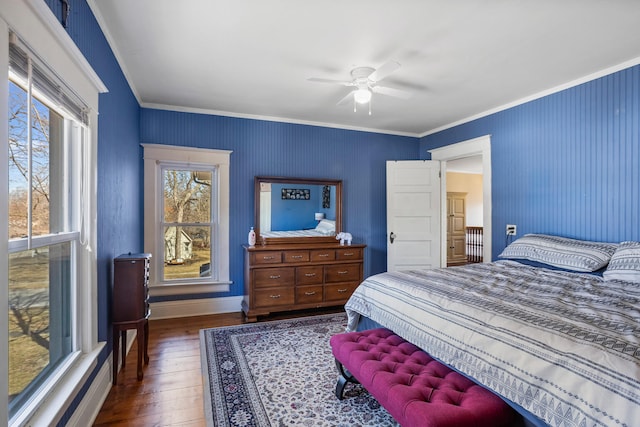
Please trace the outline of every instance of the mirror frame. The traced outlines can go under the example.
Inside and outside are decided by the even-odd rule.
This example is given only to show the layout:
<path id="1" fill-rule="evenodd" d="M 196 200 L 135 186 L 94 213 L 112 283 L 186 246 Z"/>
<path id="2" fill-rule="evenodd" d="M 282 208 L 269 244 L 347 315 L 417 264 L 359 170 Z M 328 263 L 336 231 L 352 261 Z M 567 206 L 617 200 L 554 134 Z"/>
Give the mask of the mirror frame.
<path id="1" fill-rule="evenodd" d="M 276 237 L 262 238 L 260 231 L 260 195 L 261 183 L 276 183 L 281 184 L 285 183 L 296 184 L 319 185 L 331 185 L 336 187 L 336 192 L 335 196 L 336 204 L 335 210 L 336 214 L 335 227 L 336 225 L 336 235 L 342 231 L 342 180 L 320 179 L 289 177 L 255 176 L 254 181 L 254 230 L 256 234 L 256 245 L 290 244 L 317 243 L 338 243 L 335 236 L 292 237 Z"/>

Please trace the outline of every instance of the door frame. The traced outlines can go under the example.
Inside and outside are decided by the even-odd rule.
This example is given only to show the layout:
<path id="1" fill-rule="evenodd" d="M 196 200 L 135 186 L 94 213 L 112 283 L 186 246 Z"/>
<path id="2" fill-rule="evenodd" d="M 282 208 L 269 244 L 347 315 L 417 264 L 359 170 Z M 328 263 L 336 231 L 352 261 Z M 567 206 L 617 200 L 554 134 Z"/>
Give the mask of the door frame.
<path id="1" fill-rule="evenodd" d="M 483 262 L 491 262 L 492 256 L 492 231 L 491 158 L 491 134 L 490 134 L 427 151 L 431 154 L 431 159 L 440 161 L 441 175 L 441 224 L 441 230 L 446 230 L 446 162 L 452 160 L 479 155 L 482 157 L 483 175 L 482 181 L 483 191 Z M 446 233 L 441 232 L 441 267 L 446 267 Z"/>

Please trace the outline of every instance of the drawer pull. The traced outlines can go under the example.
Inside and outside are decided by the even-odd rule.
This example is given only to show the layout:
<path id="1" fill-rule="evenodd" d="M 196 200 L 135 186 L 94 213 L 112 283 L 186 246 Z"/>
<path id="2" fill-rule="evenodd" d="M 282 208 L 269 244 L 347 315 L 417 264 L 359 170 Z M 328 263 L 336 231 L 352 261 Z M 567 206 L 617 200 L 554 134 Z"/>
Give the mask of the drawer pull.
<path id="1" fill-rule="evenodd" d="M 275 299 L 281 298 L 281 295 L 279 294 L 277 295 L 270 295 L 270 298 Z"/>
<path id="2" fill-rule="evenodd" d="M 305 276 L 308 277 L 312 277 L 316 276 L 316 273 L 305 273 Z"/>
<path id="3" fill-rule="evenodd" d="M 344 289 L 338 289 L 337 292 L 342 293 L 344 293 L 348 291 L 348 289 L 346 288 Z"/>
<path id="4" fill-rule="evenodd" d="M 338 271 L 337 274 L 344 275 L 344 274 L 348 274 L 350 272 L 347 270 L 343 271 Z"/>
<path id="5" fill-rule="evenodd" d="M 321 253 L 323 254 L 318 254 L 319 257 L 327 257 L 330 255 L 327 253 Z"/>
<path id="6" fill-rule="evenodd" d="M 274 256 L 263 256 L 263 260 L 270 260 L 274 259 Z"/>
<path id="7" fill-rule="evenodd" d="M 304 257 L 301 255 L 292 255 L 291 258 L 296 259 L 300 259 Z"/>
<path id="8" fill-rule="evenodd" d="M 355 254 L 351 252 L 346 252 L 342 254 L 345 256 L 352 256 Z"/>
<path id="9" fill-rule="evenodd" d="M 311 296 L 316 294 L 316 292 L 315 291 L 311 292 L 307 292 L 309 291 L 305 292 L 306 297 L 307 296 Z"/>
<path id="10" fill-rule="evenodd" d="M 272 275 L 268 277 L 270 277 L 270 279 L 278 279 L 282 276 L 280 275 Z"/>

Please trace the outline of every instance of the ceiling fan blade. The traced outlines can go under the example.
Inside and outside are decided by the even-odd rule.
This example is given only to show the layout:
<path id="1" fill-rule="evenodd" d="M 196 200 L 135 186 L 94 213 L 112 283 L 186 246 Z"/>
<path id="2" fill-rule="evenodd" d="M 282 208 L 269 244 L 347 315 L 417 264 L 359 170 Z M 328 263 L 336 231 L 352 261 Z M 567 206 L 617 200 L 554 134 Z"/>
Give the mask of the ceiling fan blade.
<path id="1" fill-rule="evenodd" d="M 382 80 L 402 66 L 398 62 L 390 60 L 377 69 L 372 73 L 368 76 L 369 80 L 377 82 Z"/>
<path id="2" fill-rule="evenodd" d="M 405 91 L 388 87 L 382 86 L 375 86 L 372 88 L 372 92 L 384 95 L 404 99 L 408 99 L 412 96 L 410 93 Z"/>
<path id="3" fill-rule="evenodd" d="M 342 105 L 353 99 L 354 94 L 355 90 L 350 92 L 347 95 L 341 99 L 336 105 Z"/>
<path id="4" fill-rule="evenodd" d="M 353 82 L 349 81 L 344 81 L 331 79 L 317 78 L 309 78 L 306 80 L 313 82 L 326 83 L 333 84 L 337 84 L 345 86 L 353 86 Z"/>

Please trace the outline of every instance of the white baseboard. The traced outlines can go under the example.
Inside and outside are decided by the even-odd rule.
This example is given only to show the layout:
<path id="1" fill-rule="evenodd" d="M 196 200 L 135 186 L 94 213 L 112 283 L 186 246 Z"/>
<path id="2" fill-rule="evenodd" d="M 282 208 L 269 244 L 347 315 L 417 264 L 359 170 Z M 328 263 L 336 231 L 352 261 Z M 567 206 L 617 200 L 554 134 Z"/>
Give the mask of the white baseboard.
<path id="1" fill-rule="evenodd" d="M 82 400 L 68 421 L 67 426 L 76 426 L 81 427 L 93 425 L 94 422 L 111 388 L 111 365 L 111 357 L 109 357 L 102 366 Z"/>
<path id="2" fill-rule="evenodd" d="M 112 377 L 113 353 L 111 353 L 102 366 L 82 400 L 70 418 L 66 426 L 74 426 L 83 427 L 93 425 L 105 401 L 112 386 Z M 127 333 L 126 352 L 128 354 L 135 340 L 137 334 L 135 329 L 128 331 L 134 333 Z M 122 362 L 120 359 L 119 364 L 119 370 Z"/>
<path id="3" fill-rule="evenodd" d="M 160 319 L 175 318 L 215 314 L 237 312 L 241 311 L 241 303 L 244 296 L 233 296 L 235 297 L 215 298 L 197 299 L 156 302 L 150 304 L 151 310 L 151 319 Z"/>

